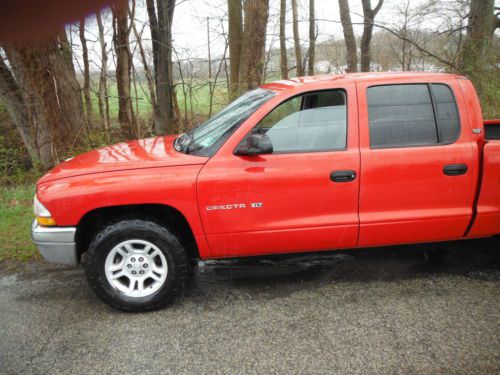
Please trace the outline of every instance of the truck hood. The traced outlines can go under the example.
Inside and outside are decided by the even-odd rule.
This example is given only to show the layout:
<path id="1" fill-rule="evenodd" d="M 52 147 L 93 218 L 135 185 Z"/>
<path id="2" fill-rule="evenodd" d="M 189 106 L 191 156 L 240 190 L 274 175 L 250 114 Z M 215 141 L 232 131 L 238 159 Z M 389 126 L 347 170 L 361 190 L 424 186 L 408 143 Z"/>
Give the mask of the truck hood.
<path id="1" fill-rule="evenodd" d="M 176 151 L 173 146 L 174 136 L 163 136 L 131 141 L 105 147 L 88 152 L 67 160 L 51 170 L 39 180 L 39 184 L 59 179 L 84 175 L 124 170 L 175 166 L 204 164 L 209 158 L 180 153 Z"/>

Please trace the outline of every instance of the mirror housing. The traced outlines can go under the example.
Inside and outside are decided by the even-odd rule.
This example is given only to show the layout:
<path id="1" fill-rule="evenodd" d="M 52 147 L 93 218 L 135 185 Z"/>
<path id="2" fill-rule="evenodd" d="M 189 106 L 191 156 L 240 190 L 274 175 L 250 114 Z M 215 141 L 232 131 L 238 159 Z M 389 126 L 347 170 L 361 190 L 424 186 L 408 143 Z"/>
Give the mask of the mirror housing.
<path id="1" fill-rule="evenodd" d="M 254 134 L 250 134 L 236 149 L 234 153 L 235 155 L 246 156 L 252 156 L 264 154 L 273 154 L 273 146 L 270 137 L 263 133 L 256 133 Z"/>

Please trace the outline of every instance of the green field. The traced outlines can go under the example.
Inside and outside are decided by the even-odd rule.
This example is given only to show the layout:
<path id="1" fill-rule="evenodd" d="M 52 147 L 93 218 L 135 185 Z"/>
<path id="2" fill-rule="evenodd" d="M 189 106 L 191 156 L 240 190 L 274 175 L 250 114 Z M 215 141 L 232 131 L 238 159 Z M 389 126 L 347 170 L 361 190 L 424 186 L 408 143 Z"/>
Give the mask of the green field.
<path id="1" fill-rule="evenodd" d="M 207 117 L 210 106 L 210 100 L 209 87 L 206 81 L 192 82 L 192 102 L 191 104 L 188 85 L 184 87 L 186 91 L 186 96 L 185 98 L 182 83 L 177 83 L 176 90 L 179 108 L 182 116 L 184 116 L 185 109 L 190 117 L 191 110 L 195 116 Z M 137 82 L 137 96 L 133 86 L 131 93 L 133 100 L 133 108 L 137 115 L 142 118 L 151 116 L 152 108 L 149 96 L 149 91 L 145 82 Z M 217 83 L 213 99 L 212 112 L 215 113 L 228 104 L 228 99 L 227 88 L 225 82 Z M 108 92 L 110 115 L 112 118 L 116 118 L 118 114 L 118 100 L 117 87 L 115 83 L 109 83 Z M 98 114 L 98 99 L 96 95 L 92 96 L 94 114 Z"/>
<path id="2" fill-rule="evenodd" d="M 30 234 L 31 222 L 33 219 L 33 197 L 35 189 L 31 186 L 18 186 L 16 187 L 6 187 L 0 188 L 0 261 L 5 260 L 27 260 L 39 256 L 31 240 Z"/>

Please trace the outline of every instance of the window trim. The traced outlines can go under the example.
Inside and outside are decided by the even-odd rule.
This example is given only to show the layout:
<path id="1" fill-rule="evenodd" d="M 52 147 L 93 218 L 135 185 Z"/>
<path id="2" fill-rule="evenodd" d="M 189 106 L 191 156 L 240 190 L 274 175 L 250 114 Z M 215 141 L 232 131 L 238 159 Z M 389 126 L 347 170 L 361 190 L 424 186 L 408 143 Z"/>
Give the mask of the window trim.
<path id="1" fill-rule="evenodd" d="M 433 147 L 450 145 L 458 141 L 462 133 L 462 126 L 460 114 L 455 95 L 451 86 L 445 83 L 439 82 L 413 82 L 409 83 L 383 84 L 370 85 L 366 87 L 366 93 L 365 91 L 366 99 L 367 119 L 369 142 L 369 149 L 382 149 L 405 148 Z M 372 146 L 371 141 L 368 96 L 368 89 L 373 87 L 392 86 L 403 86 L 403 85 L 407 86 L 412 85 L 426 85 L 429 92 L 433 114 L 435 122 L 436 132 L 438 143 L 406 145 Z M 432 89 L 432 85 L 444 85 L 450 90 L 457 114 L 459 127 L 459 131 L 455 139 L 449 142 L 441 142 L 441 130 L 439 123 L 436 103 Z"/>
<path id="2" fill-rule="evenodd" d="M 436 124 L 438 131 L 438 136 L 440 141 L 437 145 L 447 145 L 455 143 L 460 137 L 462 133 L 462 123 L 460 114 L 459 109 L 457 103 L 456 97 L 452 88 L 452 87 L 445 83 L 437 82 L 429 82 L 428 84 L 429 90 L 431 94 L 431 98 L 436 118 Z M 442 129 L 439 124 L 439 117 L 437 111 L 437 104 L 435 100 L 434 94 L 432 90 L 432 85 L 442 85 L 448 88 L 451 94 L 453 100 L 453 104 L 455 108 L 457 114 L 458 124 L 458 132 L 456 137 L 452 140 L 448 142 L 441 142 L 442 133 Z"/>
<path id="3" fill-rule="evenodd" d="M 325 89 L 310 91 L 302 92 L 288 98 L 282 101 L 276 105 L 259 120 L 259 121 L 241 140 L 237 145 L 233 151 L 233 154 L 235 154 L 236 150 L 259 125 L 261 121 L 271 113 L 277 108 L 284 103 L 288 101 L 296 98 L 302 96 L 312 95 L 324 92 L 338 91 L 342 91 L 344 95 L 345 99 L 345 105 L 346 111 L 345 115 L 346 121 L 346 126 L 345 147 L 341 148 L 334 148 L 311 150 L 296 150 L 278 151 L 268 155 L 298 154 L 313 153 L 322 153 L 336 151 L 348 151 L 349 128 L 349 124 L 348 95 L 346 88 L 329 88 Z M 303 100 L 301 103 L 301 111 L 303 104 Z"/>

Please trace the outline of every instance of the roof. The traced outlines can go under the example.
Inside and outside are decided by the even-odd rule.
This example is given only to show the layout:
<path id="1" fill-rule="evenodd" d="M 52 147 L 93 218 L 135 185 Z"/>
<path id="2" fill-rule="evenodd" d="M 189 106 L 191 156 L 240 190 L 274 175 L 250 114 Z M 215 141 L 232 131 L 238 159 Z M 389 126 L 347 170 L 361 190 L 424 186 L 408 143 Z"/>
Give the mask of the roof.
<path id="1" fill-rule="evenodd" d="M 391 80 L 395 78 L 399 79 L 420 77 L 424 79 L 428 79 L 462 77 L 461 75 L 445 73 L 417 72 L 365 72 L 361 73 L 349 73 L 343 74 L 323 75 L 299 77 L 286 80 L 282 80 L 268 83 L 260 86 L 262 88 L 275 91 L 286 91 L 295 88 L 312 85 L 335 81 L 356 80 L 354 81 L 367 80 L 379 80 L 384 79 Z"/>

